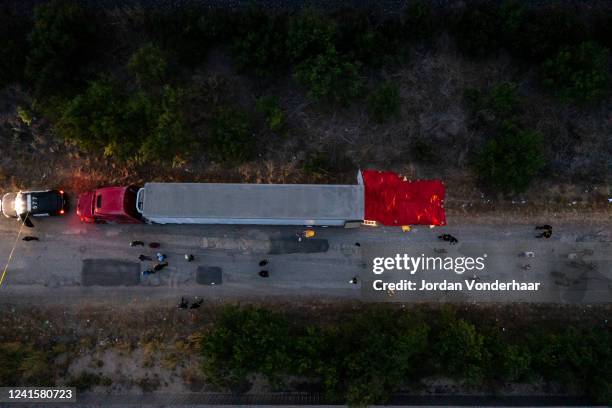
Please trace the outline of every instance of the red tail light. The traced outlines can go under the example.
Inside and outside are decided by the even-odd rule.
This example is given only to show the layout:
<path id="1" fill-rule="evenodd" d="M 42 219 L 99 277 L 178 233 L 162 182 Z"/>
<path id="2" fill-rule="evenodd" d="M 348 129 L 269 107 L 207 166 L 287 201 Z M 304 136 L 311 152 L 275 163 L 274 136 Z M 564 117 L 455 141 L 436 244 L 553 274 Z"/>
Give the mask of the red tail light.
<path id="1" fill-rule="evenodd" d="M 66 211 L 62 209 L 58 212 L 61 214 L 64 214 L 65 212 Z"/>
<path id="2" fill-rule="evenodd" d="M 59 192 L 62 196 L 64 193 L 64 191 L 63 190 L 59 190 Z"/>

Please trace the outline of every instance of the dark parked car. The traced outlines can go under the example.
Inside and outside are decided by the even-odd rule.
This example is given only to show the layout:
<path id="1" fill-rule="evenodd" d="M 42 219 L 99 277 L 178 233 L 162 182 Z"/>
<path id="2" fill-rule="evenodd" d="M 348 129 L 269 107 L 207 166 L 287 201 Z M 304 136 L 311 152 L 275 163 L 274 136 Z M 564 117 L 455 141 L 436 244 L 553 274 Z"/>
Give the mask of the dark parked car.
<path id="1" fill-rule="evenodd" d="M 7 218 L 21 218 L 26 215 L 35 216 L 46 216 L 63 215 L 67 208 L 67 200 L 63 191 L 59 190 L 50 190 L 46 191 L 21 191 L 17 193 L 5 193 L 0 202 L 0 210 Z"/>

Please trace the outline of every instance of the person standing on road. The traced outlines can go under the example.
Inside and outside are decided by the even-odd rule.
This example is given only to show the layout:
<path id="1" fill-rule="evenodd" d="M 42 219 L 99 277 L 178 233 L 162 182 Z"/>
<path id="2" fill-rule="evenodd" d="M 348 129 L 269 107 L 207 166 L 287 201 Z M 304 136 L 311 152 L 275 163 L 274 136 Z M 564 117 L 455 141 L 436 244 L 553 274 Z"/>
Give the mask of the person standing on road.
<path id="1" fill-rule="evenodd" d="M 358 278 L 355 276 L 348 282 L 352 284 L 357 284 L 358 282 Z"/>
<path id="2" fill-rule="evenodd" d="M 188 302 L 182 297 L 181 296 L 181 300 L 178 306 L 179 309 L 187 309 L 188 307 Z"/>
<path id="3" fill-rule="evenodd" d="M 269 276 L 269 271 L 265 270 L 261 270 L 259 273 L 259 276 L 264 278 L 268 278 Z"/>
<path id="4" fill-rule="evenodd" d="M 34 236 L 26 236 L 22 238 L 22 240 L 27 242 L 32 241 L 39 241 L 39 238 Z"/>
<path id="5" fill-rule="evenodd" d="M 194 256 L 195 255 L 189 254 L 185 254 L 185 258 L 187 262 L 191 262 L 195 259 Z"/>
<path id="6" fill-rule="evenodd" d="M 167 255 L 158 252 L 156 255 L 158 261 L 161 263 L 165 261 L 167 257 L 165 256 Z"/>
<path id="7" fill-rule="evenodd" d="M 143 241 L 135 240 L 136 241 L 131 241 L 130 244 L 131 247 L 140 246 L 144 246 L 144 242 Z"/>
<path id="8" fill-rule="evenodd" d="M 259 266 L 262 267 L 266 266 L 269 262 L 267 259 L 264 259 L 259 262 Z"/>

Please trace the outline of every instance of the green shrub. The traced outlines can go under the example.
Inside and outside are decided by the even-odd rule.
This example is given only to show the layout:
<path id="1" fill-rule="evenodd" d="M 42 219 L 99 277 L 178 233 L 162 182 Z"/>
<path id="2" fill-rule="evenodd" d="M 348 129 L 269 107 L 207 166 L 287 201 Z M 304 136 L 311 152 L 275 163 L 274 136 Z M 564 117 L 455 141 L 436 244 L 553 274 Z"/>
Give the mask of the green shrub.
<path id="1" fill-rule="evenodd" d="M 248 160 L 252 155 L 255 142 L 250 119 L 246 113 L 234 109 L 221 107 L 217 110 L 211 124 L 211 133 L 209 143 L 209 153 L 214 160 L 238 163 Z"/>
<path id="2" fill-rule="evenodd" d="M 383 83 L 369 96 L 367 102 L 368 110 L 373 119 L 378 122 L 381 123 L 394 116 L 398 115 L 400 111 L 401 103 L 399 88 L 395 85 L 391 83 Z"/>
<path id="3" fill-rule="evenodd" d="M 49 356 L 43 351 L 37 350 L 30 346 L 22 343 L 12 342 L 0 343 L 0 383 L 4 386 L 30 386 L 34 385 L 49 386 L 53 384 L 53 379 Z"/>
<path id="4" fill-rule="evenodd" d="M 11 83 L 20 81 L 23 77 L 28 46 L 27 45 L 27 35 L 30 28 L 30 22 L 22 16 L 14 14 L 5 6 L 0 9 L 0 89 Z"/>
<path id="5" fill-rule="evenodd" d="M 285 41 L 287 37 L 286 16 L 270 16 L 268 12 L 260 11 L 252 11 L 243 16 L 238 25 L 238 32 L 234 40 L 232 49 L 241 69 L 251 71 L 260 76 L 266 76 L 287 66 L 286 47 Z"/>
<path id="6" fill-rule="evenodd" d="M 460 49 L 466 54 L 473 57 L 484 57 L 499 52 L 502 42 L 500 29 L 501 25 L 501 19 L 498 6 L 488 3 L 475 3 L 467 6 L 460 15 L 457 20 L 451 27 L 452 32 L 457 43 Z"/>
<path id="7" fill-rule="evenodd" d="M 330 384 L 336 379 L 330 377 L 338 374 L 340 387 L 345 399 L 349 405 L 367 405 L 385 402 L 393 391 L 416 371 L 419 364 L 419 358 L 428 347 L 428 327 L 422 322 L 406 313 L 395 315 L 383 310 L 372 309 L 358 314 L 343 325 L 342 330 L 334 331 L 333 347 L 336 361 L 321 360 L 321 372 L 328 376 L 323 378 L 323 383 Z"/>
<path id="8" fill-rule="evenodd" d="M 474 325 L 462 319 L 451 318 L 445 321 L 444 327 L 440 332 L 435 348 L 439 356 L 439 361 L 444 368 L 444 372 L 463 379 L 470 385 L 476 385 L 482 382 L 485 374 L 483 369 L 484 363 L 488 356 L 485 349 L 483 347 L 485 338 L 479 333 Z"/>
<path id="9" fill-rule="evenodd" d="M 295 77 L 300 83 L 308 88 L 308 95 L 312 98 L 319 101 L 324 100 L 342 102 L 346 102 L 354 98 L 360 94 L 362 86 L 362 82 L 359 73 L 358 66 L 348 61 L 340 55 L 335 49 L 331 48 L 326 52 L 304 61 L 297 66 L 295 70 Z"/>
<path id="10" fill-rule="evenodd" d="M 78 3 L 68 0 L 57 0 L 37 6 L 34 13 L 34 27 L 29 36 L 29 53 L 27 58 L 26 75 L 38 95 L 46 97 L 63 92 L 81 83 L 85 76 L 87 64 L 92 60 L 95 47 L 95 20 Z"/>
<path id="11" fill-rule="evenodd" d="M 482 92 L 475 90 L 470 90 L 466 91 L 466 97 L 471 110 L 477 117 L 478 121 L 488 125 L 492 123 L 497 127 L 505 121 L 513 121 L 520 112 L 520 102 L 518 88 L 518 84 L 511 82 L 503 82 L 495 85 L 486 91 Z"/>
<path id="12" fill-rule="evenodd" d="M 289 327 L 287 320 L 282 316 L 263 309 L 227 307 L 221 314 L 214 327 L 206 333 L 202 341 L 203 369 L 208 380 L 215 384 L 226 386 L 239 385 L 245 383 L 249 374 L 258 373 L 264 374 L 271 383 L 278 383 L 281 375 L 289 370 L 291 361 Z"/>
<path id="13" fill-rule="evenodd" d="M 508 125 L 499 135 L 488 140 L 477 155 L 473 164 L 476 175 L 489 187 L 503 193 L 518 193 L 523 192 L 537 175 L 544 165 L 544 161 L 541 149 L 541 136 L 536 132 L 528 130 L 520 130 Z"/>
<path id="14" fill-rule="evenodd" d="M 570 48 L 563 48 L 555 57 L 544 62 L 542 66 L 542 78 L 543 84 L 552 90 L 563 101 L 573 101 L 579 103 L 594 103 L 606 96 L 609 90 L 610 77 L 609 72 L 609 51 L 593 42 L 586 42 L 576 47 Z"/>
<path id="15" fill-rule="evenodd" d="M 311 9 L 307 9 L 290 18 L 287 37 L 287 51 L 291 60 L 295 62 L 300 62 L 329 52 L 329 50 L 335 46 L 336 30 L 335 24 L 330 20 Z"/>
<path id="16" fill-rule="evenodd" d="M 67 140 L 73 141 L 82 148 L 91 151 L 103 151 L 105 155 L 121 160 L 153 160 L 170 161 L 177 155 L 189 152 L 191 148 L 182 112 L 182 93 L 166 86 L 162 93 L 154 98 L 143 92 L 137 92 L 128 96 L 121 92 L 117 84 L 109 80 L 99 80 L 91 83 L 86 92 L 74 98 L 65 105 L 61 116 L 54 128 L 57 133 Z"/>
<path id="17" fill-rule="evenodd" d="M 532 323 L 523 328 L 527 335 L 516 337 L 521 328 L 515 329 L 512 337 L 492 322 L 475 319 L 474 323 L 457 317 L 451 308 L 448 313 L 432 313 L 427 321 L 406 311 L 376 306 L 358 309 L 330 321 L 328 316 L 322 322 L 319 315 L 294 316 L 256 308 L 239 308 L 231 306 L 225 309 L 212 327 L 205 333 L 201 346 L 204 359 L 203 369 L 210 382 L 223 386 L 245 385 L 249 375 L 260 373 L 277 386 L 283 376 L 298 376 L 309 379 L 331 401 L 355 406 L 384 403 L 393 391 L 432 376 L 452 376 L 472 386 L 510 381 L 555 381 L 566 386 L 573 392 L 585 392 L 603 402 L 608 402 L 612 371 L 610 367 L 612 348 L 609 331 L 605 329 L 579 329 L 560 330 Z"/>
<path id="18" fill-rule="evenodd" d="M 155 116 L 150 129 L 145 136 L 142 144 L 139 149 L 139 158 L 143 161 L 168 161 L 189 155 L 195 147 L 193 139 L 187 125 L 184 115 L 184 100 L 185 96 L 182 90 L 172 88 L 166 85 L 160 98 L 160 105 L 154 107 L 155 111 Z M 148 113 L 147 110 L 134 109 L 135 113 L 143 112 Z"/>
<path id="19" fill-rule="evenodd" d="M 274 97 L 268 96 L 263 96 L 258 99 L 256 103 L 257 110 L 265 116 L 266 125 L 268 129 L 274 132 L 280 131 L 285 127 L 284 119 L 284 115 L 283 111 L 280 106 L 278 99 Z"/>
<path id="20" fill-rule="evenodd" d="M 152 44 L 146 44 L 137 50 L 130 58 L 128 62 L 128 69 L 141 87 L 146 88 L 155 85 L 159 85 L 165 80 L 168 69 L 168 64 L 165 56 L 160 48 Z"/>

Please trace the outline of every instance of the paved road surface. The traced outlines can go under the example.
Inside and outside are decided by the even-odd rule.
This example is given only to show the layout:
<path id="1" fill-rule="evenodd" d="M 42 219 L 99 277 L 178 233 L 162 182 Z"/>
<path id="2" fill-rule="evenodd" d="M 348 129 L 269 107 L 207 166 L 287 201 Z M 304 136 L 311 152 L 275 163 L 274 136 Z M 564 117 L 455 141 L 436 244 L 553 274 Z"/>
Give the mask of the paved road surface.
<path id="1" fill-rule="evenodd" d="M 612 301 L 612 222 L 556 225 L 551 240 L 534 239 L 533 225 L 469 225 L 450 219 L 450 227 L 432 229 L 416 226 L 411 232 L 402 232 L 399 228 L 317 229 L 317 241 L 295 242 L 294 234 L 300 229 L 289 227 L 142 225 L 91 225 L 80 223 L 75 216 L 36 220 L 36 229 L 24 229 L 24 233 L 39 236 L 40 242 L 26 242 L 19 240 L 3 286 L 0 290 L 0 302 L 74 303 L 87 299 L 88 303 L 127 302 L 142 299 L 173 302 L 182 295 L 218 300 L 262 298 L 279 298 L 361 299 L 382 301 L 505 302 L 601 303 Z M 415 275 L 393 272 L 376 275 L 372 273 L 371 257 L 386 257 L 404 253 L 414 256 L 437 256 L 450 257 L 487 255 L 486 269 L 478 274 L 422 271 Z M 459 291 L 371 292 L 371 281 L 380 278 L 392 281 L 401 279 L 457 282 L 474 279 L 478 282 L 540 282 L 540 291 Z M 160 272 L 144 278 L 139 272 L 152 266 L 151 262 L 139 262 L 137 258 L 140 253 L 153 256 L 155 251 L 147 248 L 129 246 L 129 242 L 136 239 L 162 243 L 162 251 L 168 256 L 169 266 Z M 0 263 L 5 263 L 18 230 L 17 222 L 2 218 L 0 222 Z M 215 266 L 222 270 L 222 283 L 214 285 L 203 285 L 207 280 L 206 271 Z M 454 246 L 439 242 L 436 235 L 447 231 L 458 237 L 461 243 Z M 270 278 L 260 278 L 258 262 L 266 257 Z M 523 258 L 518 255 L 526 251 L 535 251 L 535 258 Z M 195 262 L 189 263 L 183 258 L 185 253 L 195 254 Z M 360 277 L 357 286 L 348 282 L 355 276 Z M 531 269 L 523 269 L 528 262 Z"/>

